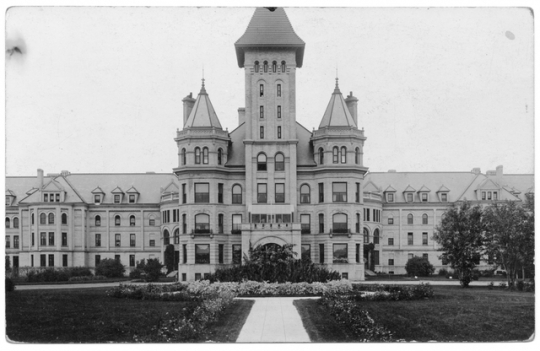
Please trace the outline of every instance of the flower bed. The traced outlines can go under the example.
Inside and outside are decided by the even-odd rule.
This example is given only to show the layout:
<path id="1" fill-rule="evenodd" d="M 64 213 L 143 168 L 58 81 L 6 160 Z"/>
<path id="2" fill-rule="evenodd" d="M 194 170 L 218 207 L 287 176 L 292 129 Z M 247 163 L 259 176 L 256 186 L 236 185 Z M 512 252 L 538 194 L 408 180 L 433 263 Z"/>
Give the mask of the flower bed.
<path id="1" fill-rule="evenodd" d="M 68 281 L 72 282 L 75 281 L 89 281 L 104 280 L 109 279 L 106 277 L 101 275 L 97 275 L 95 276 L 74 276 L 70 277 Z"/>
<path id="2" fill-rule="evenodd" d="M 428 283 L 421 283 L 417 285 L 384 285 L 380 284 L 376 285 L 365 285 L 357 284 L 353 285 L 353 290 L 351 294 L 349 294 L 349 298 L 356 301 L 364 300 L 387 301 L 414 300 L 434 297 L 433 296 L 433 287 Z"/>

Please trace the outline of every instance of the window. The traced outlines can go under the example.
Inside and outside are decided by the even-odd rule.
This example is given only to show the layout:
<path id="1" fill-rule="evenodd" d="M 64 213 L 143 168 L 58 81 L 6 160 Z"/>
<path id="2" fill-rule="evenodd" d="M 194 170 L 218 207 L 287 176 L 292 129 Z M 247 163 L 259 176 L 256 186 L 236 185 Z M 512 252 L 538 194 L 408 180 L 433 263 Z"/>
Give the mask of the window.
<path id="1" fill-rule="evenodd" d="M 375 244 L 379 244 L 379 239 L 380 235 L 379 233 L 379 229 L 375 229 L 374 231 L 373 238 L 373 243 Z"/>
<path id="2" fill-rule="evenodd" d="M 263 119 L 264 117 L 264 106 L 260 106 L 260 119 Z M 262 140 L 262 137 L 261 138 Z"/>
<path id="3" fill-rule="evenodd" d="M 277 72 L 277 62 L 275 61 L 273 61 L 272 66 L 272 72 L 275 73 Z"/>
<path id="4" fill-rule="evenodd" d="M 355 201 L 356 203 L 360 203 L 360 183 L 356 183 Z"/>
<path id="5" fill-rule="evenodd" d="M 154 217 L 151 216 L 149 219 L 149 226 L 155 226 L 155 221 Z"/>
<path id="6" fill-rule="evenodd" d="M 356 148 L 355 151 L 355 164 L 359 164 L 360 162 L 360 152 L 359 148 Z"/>
<path id="7" fill-rule="evenodd" d="M 426 193 L 422 193 L 421 196 L 422 202 L 427 202 L 428 200 L 428 194 Z"/>
<path id="8" fill-rule="evenodd" d="M 217 158 L 218 165 L 221 165 L 222 163 L 222 154 L 223 152 L 221 148 L 219 148 L 218 151 L 218 160 Z"/>
<path id="9" fill-rule="evenodd" d="M 46 214 L 42 213 L 40 215 L 40 223 L 41 225 L 45 225 L 46 223 Z"/>
<path id="10" fill-rule="evenodd" d="M 130 247 L 135 247 L 136 245 L 136 235 L 134 234 L 130 234 Z"/>
<path id="11" fill-rule="evenodd" d="M 360 244 L 356 244 L 355 253 L 356 263 L 360 263 Z"/>
<path id="12" fill-rule="evenodd" d="M 389 203 L 393 203 L 394 201 L 394 195 L 393 193 L 389 193 L 388 195 L 387 193 L 387 198 Z"/>
<path id="13" fill-rule="evenodd" d="M 324 264 L 325 262 L 325 251 L 324 244 L 319 244 L 319 263 Z"/>
<path id="14" fill-rule="evenodd" d="M 267 169 L 267 162 L 266 164 L 267 159 L 265 154 L 263 153 L 259 153 L 257 157 L 257 171 L 266 171 Z"/>
<path id="15" fill-rule="evenodd" d="M 53 213 L 49 213 L 48 218 L 48 223 L 50 224 L 54 224 L 55 218 L 54 214 Z"/>
<path id="16" fill-rule="evenodd" d="M 197 214 L 195 217 L 195 233 L 198 234 L 203 234 L 210 233 L 210 216 L 207 214 Z"/>
<path id="17" fill-rule="evenodd" d="M 182 203 L 185 204 L 187 203 L 187 197 L 186 188 L 186 184 L 182 184 Z"/>
<path id="18" fill-rule="evenodd" d="M 218 262 L 219 264 L 223 264 L 224 262 L 224 244 L 219 244 L 218 247 Z"/>
<path id="19" fill-rule="evenodd" d="M 120 262 L 120 255 L 115 255 L 114 259 L 119 262 Z"/>
<path id="20" fill-rule="evenodd" d="M 232 245 L 232 263 L 235 264 L 241 264 L 241 258 L 242 254 L 241 249 L 241 245 L 239 244 L 235 244 L 237 245 Z"/>
<path id="21" fill-rule="evenodd" d="M 115 218 L 115 226 L 120 226 L 121 224 L 121 217 L 118 215 L 116 215 Z"/>
<path id="22" fill-rule="evenodd" d="M 264 126 L 261 126 L 260 129 L 260 139 L 264 139 Z"/>
<path id="23" fill-rule="evenodd" d="M 422 235 L 422 245 L 428 245 L 428 234 L 427 232 L 423 232 Z"/>
<path id="24" fill-rule="evenodd" d="M 135 255 L 129 255 L 129 266 L 131 267 L 135 267 Z"/>
<path id="25" fill-rule="evenodd" d="M 319 214 L 318 219 L 319 217 L 319 233 L 324 233 L 324 214 L 320 213 L 322 214 Z"/>
<path id="26" fill-rule="evenodd" d="M 6 236 L 5 239 L 6 237 L 6 248 L 10 248 L 11 244 L 10 243 L 10 236 Z"/>
<path id="27" fill-rule="evenodd" d="M 46 265 L 46 256 L 45 254 L 41 254 L 40 257 L 40 265 L 41 267 L 45 267 Z"/>
<path id="28" fill-rule="evenodd" d="M 332 220 L 333 218 L 332 228 L 332 232 L 335 233 L 348 233 L 348 230 L 347 215 L 342 213 L 338 213 L 333 215 Z"/>
<path id="29" fill-rule="evenodd" d="M 347 244 L 333 244 L 333 263 L 348 263 L 347 246 Z"/>
<path id="30" fill-rule="evenodd" d="M 442 203 L 443 202 L 447 202 L 447 195 L 446 193 L 442 193 L 441 196 Z"/>
<path id="31" fill-rule="evenodd" d="M 407 202 L 413 202 L 413 195 L 412 193 L 408 193 L 406 194 L 407 200 Z"/>
<path id="32" fill-rule="evenodd" d="M 413 233 L 408 233 L 408 245 L 414 245 L 413 237 Z"/>
<path id="33" fill-rule="evenodd" d="M 179 230 L 180 229 L 176 228 L 173 234 L 174 240 L 174 244 L 178 244 L 180 243 L 180 239 Z"/>
<path id="34" fill-rule="evenodd" d="M 363 240 L 364 244 L 370 243 L 369 242 L 369 233 L 368 229 L 364 227 L 363 230 Z"/>
<path id="35" fill-rule="evenodd" d="M 281 84 L 277 84 L 277 97 L 281 97 Z"/>
<path id="36" fill-rule="evenodd" d="M 99 215 L 98 214 L 95 218 L 95 226 L 101 226 L 101 219 Z"/>
<path id="37" fill-rule="evenodd" d="M 135 226 L 136 222 L 135 224 L 135 216 L 131 215 L 130 218 L 130 226 Z"/>
<path id="38" fill-rule="evenodd" d="M 281 70 L 284 74 L 286 70 L 286 65 L 285 61 L 282 61 L 281 64 Z"/>
<path id="39" fill-rule="evenodd" d="M 281 139 L 282 136 L 281 131 L 281 126 L 278 126 L 277 129 L 277 138 L 280 139 Z"/>
<path id="40" fill-rule="evenodd" d="M 323 148 L 319 148 L 319 164 L 322 165 L 324 164 L 324 152 Z"/>
<path id="41" fill-rule="evenodd" d="M 203 150 L 203 164 L 208 164 L 209 162 L 209 151 L 207 147 L 204 147 Z"/>
<path id="42" fill-rule="evenodd" d="M 54 246 L 55 233 L 53 232 L 49 232 L 48 235 L 48 245 L 50 246 Z"/>
<path id="43" fill-rule="evenodd" d="M 97 247 L 101 247 L 101 234 L 95 234 L 95 246 Z"/>
<path id="44" fill-rule="evenodd" d="M 151 234 L 150 237 L 149 242 L 149 246 L 151 247 L 155 247 L 155 243 L 154 234 Z"/>
<path id="45" fill-rule="evenodd" d="M 332 183 L 333 197 L 333 202 L 347 202 L 347 183 Z"/>
<path id="46" fill-rule="evenodd" d="M 394 238 L 388 238 L 388 244 L 389 246 L 393 246 L 394 244 Z"/>
<path id="47" fill-rule="evenodd" d="M 427 253 L 423 253 L 422 256 L 422 258 L 428 260 L 429 259 L 429 255 Z"/>
<path id="48" fill-rule="evenodd" d="M 357 212 L 356 216 L 355 233 L 360 233 L 360 214 L 358 213 Z"/>
<path id="49" fill-rule="evenodd" d="M 408 214 L 407 219 L 407 224 L 413 224 L 413 216 L 412 214 Z"/>
<path id="50" fill-rule="evenodd" d="M 135 203 L 135 195 L 129 195 L 129 203 Z"/>
<path id="51" fill-rule="evenodd" d="M 409 260 L 413 258 L 414 256 L 414 254 L 410 253 L 409 252 L 408 257 Z"/>
<path id="52" fill-rule="evenodd" d="M 232 191 L 232 204 L 242 204 L 242 189 L 240 185 L 237 184 L 233 186 Z"/>
<path id="53" fill-rule="evenodd" d="M 170 234 L 166 228 L 163 233 L 163 241 L 164 245 L 169 245 L 170 243 Z"/>
<path id="54" fill-rule="evenodd" d="M 309 204 L 310 202 L 310 189 L 309 185 L 305 184 L 303 184 L 300 189 L 300 203 L 304 203 Z"/>
<path id="55" fill-rule="evenodd" d="M 35 233 L 32 232 L 31 235 L 31 246 L 34 246 L 35 244 Z"/>
<path id="56" fill-rule="evenodd" d="M 120 202 L 120 195 L 114 195 L 114 202 L 115 204 L 119 204 Z"/>
<path id="57" fill-rule="evenodd" d="M 67 224 L 67 214 L 63 213 L 61 216 L 61 223 L 63 224 Z"/>
<path id="58" fill-rule="evenodd" d="M 187 164 L 186 154 L 186 150 L 184 147 L 182 150 L 182 164 L 185 165 Z"/>
<path id="59" fill-rule="evenodd" d="M 34 255 L 32 254 L 30 255 L 31 261 L 31 267 L 34 267 Z"/>
<path id="60" fill-rule="evenodd" d="M 300 215 L 301 229 L 301 234 L 311 234 L 311 230 L 310 215 L 308 214 L 302 214 Z"/>
<path id="61" fill-rule="evenodd" d="M 365 208 L 363 209 L 364 217 L 365 221 L 370 221 L 370 210 L 369 208 Z"/>
<path id="62" fill-rule="evenodd" d="M 209 183 L 195 183 L 195 203 L 209 203 Z"/>
<path id="63" fill-rule="evenodd" d="M 260 203 L 267 203 L 267 184 L 263 183 L 259 183 L 258 185 L 257 183 L 257 202 Z"/>
<path id="64" fill-rule="evenodd" d="M 196 147 L 195 150 L 195 164 L 200 164 L 201 162 L 201 152 L 199 147 Z"/>
<path id="65" fill-rule="evenodd" d="M 31 224 L 34 225 L 35 221 L 34 214 L 33 212 L 31 215 Z"/>
<path id="66" fill-rule="evenodd" d="M 121 234 L 115 234 L 115 247 L 120 247 L 121 245 Z"/>
<path id="67" fill-rule="evenodd" d="M 256 60 L 254 66 L 255 72 L 259 73 L 257 72 L 259 72 L 259 62 L 257 61 Z"/>
<path id="68" fill-rule="evenodd" d="M 275 171 L 284 171 L 284 155 L 281 153 L 277 153 L 275 157 Z M 280 128 L 282 127 L 277 127 Z"/>
<path id="69" fill-rule="evenodd" d="M 101 201 L 101 195 L 94 195 L 94 200 L 95 204 L 99 204 Z"/>
<path id="70" fill-rule="evenodd" d="M 277 118 L 280 119 L 282 118 L 281 111 L 281 105 L 278 105 L 277 108 Z"/>
<path id="71" fill-rule="evenodd" d="M 45 232 L 41 232 L 40 235 L 40 246 L 46 246 L 46 234 Z"/>
<path id="72" fill-rule="evenodd" d="M 201 273 L 195 273 L 195 281 L 203 280 L 202 279 Z"/>
<path id="73" fill-rule="evenodd" d="M 62 246 L 66 246 L 68 245 L 67 240 L 67 234 L 66 232 L 62 232 L 62 240 L 61 244 Z"/>
<path id="74" fill-rule="evenodd" d="M 301 258 L 302 260 L 311 261 L 311 245 L 307 244 L 303 244 L 305 245 L 301 245 Z"/>
<path id="75" fill-rule="evenodd" d="M 428 216 L 427 214 L 423 214 L 422 217 L 422 224 L 428 224 Z"/>
<path id="76" fill-rule="evenodd" d="M 44 196 L 44 202 L 49 202 L 48 197 L 48 193 L 45 193 Z"/>
<path id="77" fill-rule="evenodd" d="M 63 267 L 67 267 L 68 265 L 68 256 L 67 254 L 63 254 L 62 256 L 62 260 L 63 264 L 62 262 Z"/>
<path id="78" fill-rule="evenodd" d="M 345 147 L 342 147 L 341 150 L 341 163 L 347 163 L 347 151 Z"/>
<path id="79" fill-rule="evenodd" d="M 264 95 L 264 85 L 262 84 L 260 84 L 260 97 L 263 97 Z"/>
<path id="80" fill-rule="evenodd" d="M 183 244 L 182 246 L 182 250 L 183 262 L 185 264 L 187 264 L 188 259 L 187 254 L 187 244 Z"/>
<path id="81" fill-rule="evenodd" d="M 241 214 L 233 214 L 232 217 L 232 229 L 231 234 L 241 234 L 241 230 L 242 216 Z"/>
<path id="82" fill-rule="evenodd" d="M 448 259 L 446 255 L 442 255 L 441 259 L 442 261 L 442 265 L 447 265 L 448 263 Z"/>
<path id="83" fill-rule="evenodd" d="M 266 61 L 264 61 L 264 73 L 267 73 L 268 71 L 268 62 Z"/>
<path id="84" fill-rule="evenodd" d="M 388 224 L 394 224 L 394 219 L 391 217 L 389 217 L 388 220 Z"/>
<path id="85" fill-rule="evenodd" d="M 54 256 L 53 254 L 49 254 L 48 257 L 48 262 L 49 260 L 48 265 L 50 267 L 54 267 Z"/>
<path id="86" fill-rule="evenodd" d="M 374 265 L 379 265 L 380 263 L 379 255 L 379 251 L 374 249 L 373 254 Z"/>
<path id="87" fill-rule="evenodd" d="M 492 192 L 490 191 L 491 192 L 487 192 L 487 197 L 488 195 L 487 199 L 489 200 L 492 200 Z"/>
<path id="88" fill-rule="evenodd" d="M 182 214 L 182 233 L 185 234 L 187 233 L 187 223 L 186 214 Z"/>
<path id="89" fill-rule="evenodd" d="M 497 192 L 493 192 L 493 200 L 497 200 L 498 199 L 498 195 Z"/>
<path id="90" fill-rule="evenodd" d="M 339 150 L 337 146 L 336 145 L 333 149 L 333 163 L 338 163 L 339 161 Z"/>
<path id="91" fill-rule="evenodd" d="M 276 183 L 275 186 L 275 202 L 278 203 L 284 203 L 285 201 L 285 184 L 283 183 Z"/>
<path id="92" fill-rule="evenodd" d="M 10 227 L 10 218 L 6 217 L 5 223 L 5 227 L 9 229 Z"/>
<path id="93" fill-rule="evenodd" d="M 223 183 L 218 183 L 218 203 L 223 203 Z"/>
<path id="94" fill-rule="evenodd" d="M 320 183 L 318 184 L 319 194 L 319 203 L 323 203 L 324 201 L 324 183 Z"/>
<path id="95" fill-rule="evenodd" d="M 482 193 L 482 200 L 486 200 L 486 193 L 484 190 Z"/>

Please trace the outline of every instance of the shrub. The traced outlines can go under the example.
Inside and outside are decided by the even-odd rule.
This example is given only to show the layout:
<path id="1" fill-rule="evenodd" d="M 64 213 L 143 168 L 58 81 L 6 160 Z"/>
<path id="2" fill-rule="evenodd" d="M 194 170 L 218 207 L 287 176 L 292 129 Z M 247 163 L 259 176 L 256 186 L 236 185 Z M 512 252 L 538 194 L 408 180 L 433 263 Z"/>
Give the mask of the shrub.
<path id="1" fill-rule="evenodd" d="M 524 289 L 525 284 L 523 280 L 517 280 L 516 285 L 517 290 L 519 291 L 523 291 Z"/>
<path id="2" fill-rule="evenodd" d="M 161 274 L 161 270 L 163 266 L 158 259 L 150 259 L 146 262 L 144 258 L 141 261 L 137 262 L 136 268 L 130 272 L 129 277 L 133 279 L 138 279 L 142 278 L 146 281 L 150 282 L 157 281 Z"/>
<path id="3" fill-rule="evenodd" d="M 15 287 L 15 285 L 12 279 L 7 277 L 5 279 L 5 293 L 14 291 Z"/>
<path id="4" fill-rule="evenodd" d="M 108 279 L 104 276 L 98 275 L 94 276 L 74 276 L 69 278 L 69 281 L 88 281 L 103 280 Z"/>
<path id="5" fill-rule="evenodd" d="M 96 268 L 96 275 L 102 275 L 108 278 L 124 277 L 125 267 L 121 264 L 120 260 L 112 259 L 103 259 Z"/>
<path id="6" fill-rule="evenodd" d="M 448 270 L 444 268 L 440 268 L 442 269 L 439 269 L 438 274 L 440 276 L 447 276 L 448 274 Z"/>
<path id="7" fill-rule="evenodd" d="M 350 294 L 350 298 L 357 301 L 365 300 L 386 301 L 415 300 L 429 298 L 433 297 L 433 289 L 431 285 L 427 283 L 423 283 L 416 285 L 364 285 L 358 284 L 354 285 L 352 294 Z"/>
<path id="8" fill-rule="evenodd" d="M 164 253 L 164 257 L 165 265 L 167 269 L 167 274 L 173 271 L 178 269 L 178 267 L 174 267 L 175 255 L 174 245 L 170 244 L 166 246 Z"/>
<path id="9" fill-rule="evenodd" d="M 428 276 L 434 273 L 435 270 L 432 264 L 426 258 L 414 256 L 407 261 L 405 268 L 409 276 Z"/>
<path id="10" fill-rule="evenodd" d="M 485 269 L 487 270 L 480 270 L 479 273 L 480 271 L 480 276 L 483 277 L 492 277 L 494 274 L 494 270 L 490 269 Z"/>
<path id="11" fill-rule="evenodd" d="M 478 281 L 481 275 L 480 271 L 477 269 L 473 269 L 472 272 L 472 277 L 471 275 L 472 280 L 477 281 Z"/>

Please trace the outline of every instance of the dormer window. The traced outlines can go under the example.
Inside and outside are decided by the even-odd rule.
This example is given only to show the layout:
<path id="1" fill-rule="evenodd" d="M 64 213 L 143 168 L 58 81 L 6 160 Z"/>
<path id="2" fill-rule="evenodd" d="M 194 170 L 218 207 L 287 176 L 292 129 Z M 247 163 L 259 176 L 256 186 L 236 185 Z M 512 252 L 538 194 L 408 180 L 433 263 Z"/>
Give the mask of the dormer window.
<path id="1" fill-rule="evenodd" d="M 135 203 L 135 195 L 129 195 L 129 203 Z"/>
<path id="2" fill-rule="evenodd" d="M 407 193 L 406 196 L 407 202 L 413 202 L 413 194 L 411 193 Z"/>
<path id="3" fill-rule="evenodd" d="M 388 193 L 387 196 L 387 202 L 392 203 L 394 202 L 394 194 L 392 193 Z"/>
<path id="4" fill-rule="evenodd" d="M 422 192 L 421 197 L 422 202 L 427 202 L 428 200 L 428 195 L 427 193 L 423 193 Z"/>
<path id="5" fill-rule="evenodd" d="M 94 200 L 95 204 L 100 204 L 101 202 L 101 195 L 94 195 Z"/>
<path id="6" fill-rule="evenodd" d="M 120 202 L 120 195 L 114 195 L 114 202 L 115 204 L 119 204 Z"/>
<path id="7" fill-rule="evenodd" d="M 447 195 L 446 193 L 442 193 L 441 196 L 441 201 L 443 202 L 447 202 Z"/>

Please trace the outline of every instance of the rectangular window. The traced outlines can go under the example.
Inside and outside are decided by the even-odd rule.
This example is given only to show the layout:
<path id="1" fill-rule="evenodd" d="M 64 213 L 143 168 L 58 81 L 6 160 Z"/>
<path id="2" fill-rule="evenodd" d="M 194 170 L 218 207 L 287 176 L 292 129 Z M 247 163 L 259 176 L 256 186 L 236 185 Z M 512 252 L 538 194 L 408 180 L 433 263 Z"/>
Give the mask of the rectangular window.
<path id="1" fill-rule="evenodd" d="M 441 196 L 442 203 L 443 202 L 447 202 L 447 195 L 446 193 L 442 193 Z"/>
<path id="2" fill-rule="evenodd" d="M 427 260 L 430 259 L 427 257 L 429 257 L 427 253 L 423 253 L 422 257 Z"/>
<path id="3" fill-rule="evenodd" d="M 120 255 L 115 255 L 114 258 L 115 260 L 120 262 Z"/>
<path id="4" fill-rule="evenodd" d="M 395 202 L 394 201 L 394 195 L 393 193 L 389 193 L 388 195 L 387 193 L 388 198 L 388 202 L 391 203 Z"/>
<path id="5" fill-rule="evenodd" d="M 48 257 L 48 266 L 50 267 L 54 267 L 54 256 L 53 254 L 49 254 Z"/>
<path id="6" fill-rule="evenodd" d="M 63 267 L 67 267 L 68 265 L 68 256 L 67 254 L 63 254 L 62 257 L 62 265 Z"/>
<path id="7" fill-rule="evenodd" d="M 324 183 L 320 183 L 318 184 L 319 196 L 319 203 L 324 203 Z"/>
<path id="8" fill-rule="evenodd" d="M 45 267 L 46 265 L 46 256 L 45 254 L 41 254 L 40 257 L 40 265 L 41 267 Z"/>
<path id="9" fill-rule="evenodd" d="M 428 233 L 424 232 L 423 234 L 422 232 L 422 245 L 428 245 Z"/>
<path id="10" fill-rule="evenodd" d="M 186 281 L 187 279 L 187 274 L 186 273 L 182 273 L 182 281 Z"/>
<path id="11" fill-rule="evenodd" d="M 448 260 L 446 255 L 443 255 L 442 258 L 442 265 L 446 265 L 448 264 Z"/>
<path id="12" fill-rule="evenodd" d="M 187 225 L 186 214 L 183 214 L 182 217 L 182 233 L 185 234 L 187 233 Z"/>
<path id="13" fill-rule="evenodd" d="M 119 204 L 120 202 L 120 195 L 114 195 L 114 202 L 115 204 Z"/>
<path id="14" fill-rule="evenodd" d="M 183 263 L 186 264 L 187 264 L 187 258 L 188 260 L 187 253 L 187 244 L 183 244 L 182 249 L 183 247 L 182 257 L 183 255 Z"/>
<path id="15" fill-rule="evenodd" d="M 282 135 L 281 137 L 281 126 L 278 126 L 277 129 L 277 135 L 278 139 L 281 139 Z"/>
<path id="16" fill-rule="evenodd" d="M 320 213 L 322 214 L 319 214 L 319 233 L 324 233 L 324 214 Z"/>
<path id="17" fill-rule="evenodd" d="M 360 183 L 356 183 L 355 201 L 356 203 L 360 203 Z"/>
<path id="18" fill-rule="evenodd" d="M 262 106 L 260 106 L 260 118 L 263 119 L 264 117 L 264 107 Z"/>
<path id="19" fill-rule="evenodd" d="M 44 202 L 49 202 L 48 199 L 48 193 L 45 193 L 44 196 Z"/>
<path id="20" fill-rule="evenodd" d="M 198 281 L 202 279 L 202 277 L 201 273 L 195 273 L 195 281 Z"/>
<path id="21" fill-rule="evenodd" d="M 413 240 L 413 233 L 408 233 L 408 245 L 414 245 Z"/>
<path id="22" fill-rule="evenodd" d="M 10 248 L 11 247 L 10 240 L 10 236 L 6 236 L 6 248 Z"/>
<path id="23" fill-rule="evenodd" d="M 260 139 L 264 139 L 264 126 L 260 126 Z"/>
<path id="24" fill-rule="evenodd" d="M 356 263 L 360 263 L 360 244 L 356 244 L 355 257 L 356 255 Z"/>
<path id="25" fill-rule="evenodd" d="M 68 233 L 64 232 L 62 234 L 62 246 L 66 246 L 68 245 L 67 240 L 67 234 Z"/>
<path id="26" fill-rule="evenodd" d="M 324 264 L 325 262 L 325 251 L 324 244 L 319 244 L 319 263 Z"/>
<path id="27" fill-rule="evenodd" d="M 60 194 L 58 193 L 56 194 L 55 195 L 56 202 L 60 202 Z"/>
<path id="28" fill-rule="evenodd" d="M 301 244 L 301 258 L 302 260 L 311 261 L 311 245 L 307 244 L 303 244 L 302 246 Z"/>
<path id="29" fill-rule="evenodd" d="M 135 203 L 135 195 L 129 195 L 129 203 Z"/>
<path id="30" fill-rule="evenodd" d="M 277 87 L 277 97 L 281 97 L 281 84 L 278 84 Z"/>
<path id="31" fill-rule="evenodd" d="M 34 246 L 35 246 L 35 233 L 31 233 L 31 245 Z"/>
<path id="32" fill-rule="evenodd" d="M 95 245 L 96 247 L 100 247 L 101 245 L 101 234 L 95 234 Z"/>
<path id="33" fill-rule="evenodd" d="M 311 230 L 310 215 L 308 214 L 302 214 L 300 215 L 301 225 L 301 233 L 304 234 L 311 234 Z"/>
<path id="34" fill-rule="evenodd" d="M 48 241 L 48 245 L 50 246 L 54 246 L 54 240 L 55 242 L 54 238 L 55 234 L 54 232 L 49 232 Z"/>
<path id="35" fill-rule="evenodd" d="M 347 246 L 347 244 L 333 244 L 333 263 L 348 263 Z"/>
<path id="36" fill-rule="evenodd" d="M 414 256 L 414 254 L 413 253 L 409 253 L 408 256 L 408 258 L 409 260 L 413 258 Z"/>
<path id="37" fill-rule="evenodd" d="M 260 203 L 267 203 L 267 184 L 263 183 L 259 183 L 258 185 L 257 183 L 257 202 Z"/>
<path id="38" fill-rule="evenodd" d="M 13 237 L 13 248 L 15 249 L 19 249 L 19 236 L 17 235 Z"/>
<path id="39" fill-rule="evenodd" d="M 30 255 L 31 261 L 31 267 L 34 267 L 34 255 L 32 254 Z"/>
<path id="40" fill-rule="evenodd" d="M 219 264 L 223 264 L 224 262 L 224 244 L 219 244 L 218 247 L 218 262 Z"/>
<path id="41" fill-rule="evenodd" d="M 242 256 L 241 249 L 241 245 L 237 244 L 238 245 L 232 245 L 232 263 L 235 264 L 241 264 L 241 254 Z"/>
<path id="42" fill-rule="evenodd" d="M 348 280 L 348 272 L 342 272 L 341 275 L 342 279 Z"/>
<path id="43" fill-rule="evenodd" d="M 209 183 L 196 183 L 195 186 L 195 203 L 209 203 Z"/>
<path id="44" fill-rule="evenodd" d="M 380 265 L 380 259 L 379 252 L 378 250 L 374 250 L 373 252 L 373 256 L 374 264 L 376 265 Z"/>
<path id="45" fill-rule="evenodd" d="M 222 183 L 218 183 L 218 203 L 223 203 L 223 188 L 224 184 Z"/>
<path id="46" fill-rule="evenodd" d="M 121 245 L 121 234 L 115 234 L 115 245 L 116 247 L 120 247 Z"/>
<path id="47" fill-rule="evenodd" d="M 94 195 L 94 202 L 97 204 L 101 203 L 100 202 L 100 195 Z"/>
<path id="48" fill-rule="evenodd" d="M 486 193 L 484 190 L 482 193 L 482 200 L 486 200 Z"/>
<path id="49" fill-rule="evenodd" d="M 491 192 L 487 192 L 487 197 L 488 195 L 487 199 L 489 200 L 492 200 L 492 192 L 490 191 Z"/>
<path id="50" fill-rule="evenodd" d="M 45 232 L 41 232 L 40 235 L 40 246 L 44 246 L 48 245 L 46 243 L 46 234 Z"/>
<path id="51" fill-rule="evenodd" d="M 413 194 L 411 193 L 407 193 L 407 202 L 413 202 Z"/>
<path id="52" fill-rule="evenodd" d="M 135 267 L 135 255 L 129 255 L 129 266 L 131 267 Z"/>
<path id="53" fill-rule="evenodd" d="M 185 204 L 187 203 L 187 197 L 186 188 L 186 184 L 182 184 L 182 203 Z"/>
<path id="54" fill-rule="evenodd" d="M 388 259 L 388 265 L 390 266 L 394 266 L 394 259 L 392 258 L 390 259 Z"/>
<path id="55" fill-rule="evenodd" d="M 281 107 L 279 104 L 277 107 L 277 118 L 280 119 L 281 119 Z"/>
<path id="56" fill-rule="evenodd" d="M 275 202 L 278 203 L 284 203 L 285 201 L 285 184 L 283 183 L 279 183 L 275 184 Z"/>
<path id="57" fill-rule="evenodd" d="M 493 200 L 498 200 L 498 193 L 497 192 L 493 192 Z"/>
<path id="58" fill-rule="evenodd" d="M 394 238 L 388 238 L 388 244 L 389 246 L 393 246 L 394 244 Z"/>
<path id="59" fill-rule="evenodd" d="M 135 247 L 136 245 L 136 235 L 134 234 L 130 234 L 130 247 Z"/>
<path id="60" fill-rule="evenodd" d="M 347 183 L 342 182 L 344 183 L 332 183 L 333 197 L 333 202 L 347 202 Z"/>
<path id="61" fill-rule="evenodd" d="M 149 246 L 151 247 L 155 247 L 155 239 L 150 239 L 149 242 Z"/>
<path id="62" fill-rule="evenodd" d="M 232 229 L 231 234 L 241 234 L 241 229 L 242 215 L 240 214 L 233 214 L 232 217 Z"/>
<path id="63" fill-rule="evenodd" d="M 175 210 L 173 210 L 173 222 L 177 222 L 177 211 Z"/>
<path id="64" fill-rule="evenodd" d="M 426 193 L 422 193 L 422 202 L 427 202 L 428 200 L 428 194 Z"/>

